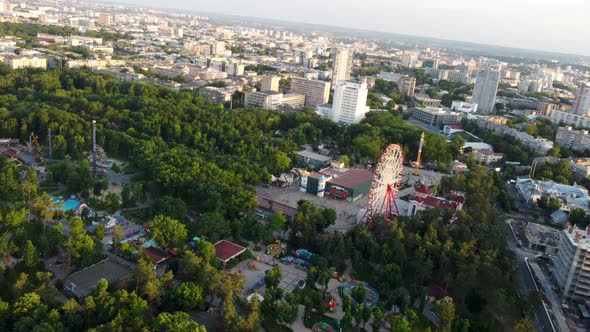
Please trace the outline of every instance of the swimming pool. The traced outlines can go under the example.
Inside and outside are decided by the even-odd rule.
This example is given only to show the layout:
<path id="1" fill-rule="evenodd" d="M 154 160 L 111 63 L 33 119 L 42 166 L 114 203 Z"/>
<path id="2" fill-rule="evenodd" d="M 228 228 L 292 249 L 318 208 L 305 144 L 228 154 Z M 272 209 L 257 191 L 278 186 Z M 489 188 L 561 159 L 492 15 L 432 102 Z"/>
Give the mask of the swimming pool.
<path id="1" fill-rule="evenodd" d="M 64 198 L 52 197 L 52 200 L 58 204 L 62 204 L 61 209 L 61 211 L 67 212 L 68 211 L 76 209 L 81 203 L 78 199 L 73 197 L 69 198 Z"/>

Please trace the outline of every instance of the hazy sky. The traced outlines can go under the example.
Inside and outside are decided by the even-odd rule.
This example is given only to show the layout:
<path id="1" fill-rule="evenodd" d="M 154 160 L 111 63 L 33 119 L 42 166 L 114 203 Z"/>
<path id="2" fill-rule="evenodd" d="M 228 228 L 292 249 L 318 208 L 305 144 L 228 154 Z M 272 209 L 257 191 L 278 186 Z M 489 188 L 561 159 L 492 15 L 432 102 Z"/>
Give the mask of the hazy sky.
<path id="1" fill-rule="evenodd" d="M 171 8 L 186 8 L 206 12 L 210 12 L 330 25 L 456 40 L 515 47 L 537 49 L 558 52 L 590 55 L 590 25 L 587 20 L 590 12 L 590 1 L 586 0 L 289 0 L 166 0 L 110 0 L 116 2 L 134 3 Z"/>

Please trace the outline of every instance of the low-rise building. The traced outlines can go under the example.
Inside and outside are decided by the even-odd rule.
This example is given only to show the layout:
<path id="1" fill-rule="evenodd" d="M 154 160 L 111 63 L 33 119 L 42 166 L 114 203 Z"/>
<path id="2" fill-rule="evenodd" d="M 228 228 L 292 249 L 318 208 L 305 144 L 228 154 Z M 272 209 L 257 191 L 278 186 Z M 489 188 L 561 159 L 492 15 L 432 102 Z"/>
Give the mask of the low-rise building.
<path id="1" fill-rule="evenodd" d="M 590 133 L 586 130 L 575 130 L 571 127 L 560 127 L 557 132 L 555 142 L 563 146 L 563 147 L 578 151 L 583 151 L 590 150 Z"/>
<path id="2" fill-rule="evenodd" d="M 412 98 L 417 104 L 423 105 L 430 108 L 439 108 L 441 105 L 442 100 L 430 98 L 430 96 L 426 94 L 420 93 L 418 94 L 414 94 Z"/>
<path id="3" fill-rule="evenodd" d="M 441 108 L 435 108 L 427 107 L 425 108 L 416 108 L 412 110 L 411 119 L 430 125 L 438 127 L 446 125 L 458 125 L 461 121 L 461 117 L 460 113 L 456 112 L 448 111 Z"/>
<path id="4" fill-rule="evenodd" d="M 31 56 L 12 56 L 4 58 L 4 61 L 7 66 L 12 69 L 34 68 L 47 69 L 47 59 L 43 57 Z"/>
<path id="5" fill-rule="evenodd" d="M 200 95 L 209 100 L 215 104 L 219 104 L 227 102 L 230 102 L 232 97 L 233 93 L 227 89 L 223 88 L 212 87 L 208 86 L 210 87 L 205 87 L 199 90 Z"/>
<path id="6" fill-rule="evenodd" d="M 288 94 L 284 94 L 282 99 L 283 105 L 288 107 L 292 109 L 300 109 L 304 107 L 305 103 L 305 97 L 303 94 L 295 93 L 292 93 Z"/>
<path id="7" fill-rule="evenodd" d="M 452 135 L 456 133 L 464 132 L 464 128 L 460 125 L 445 125 L 443 128 L 443 132 L 447 135 Z"/>
<path id="8" fill-rule="evenodd" d="M 527 176 L 523 177 L 518 177 L 516 183 L 516 189 L 521 198 L 528 202 L 535 203 L 543 196 L 556 198 L 560 200 L 561 204 L 560 209 L 566 212 L 573 210 L 575 208 L 580 208 L 590 214 L 590 199 L 586 188 L 576 185 L 570 186 L 572 185 L 561 184 L 551 181 L 546 181 L 534 180 Z"/>
<path id="9" fill-rule="evenodd" d="M 98 283 L 102 279 L 106 279 L 109 283 L 110 286 L 116 287 L 126 281 L 134 265 L 118 257 L 109 257 L 95 264 L 85 268 L 68 276 L 64 280 L 64 289 L 77 298 L 82 299 L 86 297 Z"/>
<path id="10" fill-rule="evenodd" d="M 575 114 L 562 110 L 553 110 L 550 116 L 550 120 L 555 124 L 573 126 L 580 128 L 590 128 L 590 117 Z"/>
<path id="11" fill-rule="evenodd" d="M 478 126 L 495 132 L 500 135 L 508 135 L 514 137 L 525 145 L 531 150 L 545 154 L 554 147 L 554 142 L 544 138 L 538 137 L 536 138 L 524 132 L 522 132 L 514 128 L 508 127 L 506 124 L 508 120 L 507 118 L 495 116 L 489 117 L 481 116 L 477 118 L 476 122 Z"/>
<path id="12" fill-rule="evenodd" d="M 451 110 L 466 113 L 473 113 L 477 112 L 477 107 L 479 106 L 475 103 L 470 103 L 462 101 L 453 101 L 451 105 Z"/>
<path id="13" fill-rule="evenodd" d="M 481 164 L 490 164 L 499 162 L 504 156 L 504 154 L 500 153 L 494 153 L 494 151 L 487 149 L 475 149 L 477 150 L 473 150 L 472 155 L 476 162 L 480 163 Z"/>
<path id="14" fill-rule="evenodd" d="M 298 152 L 297 153 L 301 161 L 301 162 L 307 165 L 311 165 L 314 167 L 324 167 L 328 165 L 331 159 L 329 156 L 324 155 L 316 153 L 312 151 L 307 150 L 303 150 Z"/>
<path id="15" fill-rule="evenodd" d="M 422 211 L 435 208 L 447 209 L 451 211 L 453 214 L 462 209 L 464 201 L 464 196 L 456 192 L 452 192 L 449 198 L 438 197 L 434 195 L 428 186 L 423 184 L 416 189 L 414 197 L 410 199 L 407 214 L 409 216 L 415 215 L 418 211 Z"/>
<path id="16" fill-rule="evenodd" d="M 266 110 L 278 110 L 283 103 L 283 94 L 278 92 L 270 91 L 262 91 L 260 92 L 247 92 L 245 95 L 245 106 L 249 108 L 260 108 Z"/>

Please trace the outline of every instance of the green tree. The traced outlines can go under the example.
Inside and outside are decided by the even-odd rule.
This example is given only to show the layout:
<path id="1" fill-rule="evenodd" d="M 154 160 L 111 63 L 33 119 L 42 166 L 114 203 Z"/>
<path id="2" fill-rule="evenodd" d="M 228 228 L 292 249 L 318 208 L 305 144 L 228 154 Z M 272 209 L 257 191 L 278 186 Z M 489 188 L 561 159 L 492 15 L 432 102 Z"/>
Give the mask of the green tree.
<path id="1" fill-rule="evenodd" d="M 353 288 L 351 294 L 352 298 L 359 304 L 364 303 L 367 291 L 366 290 L 365 285 L 361 283 Z"/>
<path id="2" fill-rule="evenodd" d="M 186 242 L 188 233 L 185 225 L 178 221 L 166 216 L 157 215 L 150 224 L 150 233 L 152 238 L 163 248 L 171 248 L 180 246 Z"/>
<path id="3" fill-rule="evenodd" d="M 451 330 L 451 325 L 455 317 L 455 307 L 453 303 L 447 303 L 449 304 L 444 304 L 440 305 L 437 309 L 439 316 L 441 320 L 441 324 L 440 326 L 442 331 L 445 331 L 450 332 Z"/>
<path id="4" fill-rule="evenodd" d="M 514 328 L 514 332 L 536 332 L 536 330 L 532 322 L 529 318 L 521 318 L 516 324 Z"/>
<path id="5" fill-rule="evenodd" d="M 383 311 L 380 307 L 376 307 L 373 311 L 373 320 L 372 325 L 371 325 L 374 332 L 379 332 L 383 324 L 383 320 L 384 316 Z"/>
<path id="6" fill-rule="evenodd" d="M 202 309 L 204 302 L 202 289 L 196 284 L 192 282 L 186 282 L 181 284 L 173 291 L 172 298 L 174 303 L 178 309 L 185 311 L 189 311 L 198 308 Z"/>
<path id="7" fill-rule="evenodd" d="M 154 327 L 154 331 L 159 332 L 206 332 L 206 329 L 202 326 L 201 326 L 191 319 L 187 313 L 179 311 L 173 313 L 163 312 L 158 315 L 155 321 Z"/>
<path id="8" fill-rule="evenodd" d="M 132 187 L 129 185 L 124 185 L 121 192 L 121 199 L 122 207 L 125 208 L 133 207 L 135 204 L 134 196 L 132 194 Z"/>
<path id="9" fill-rule="evenodd" d="M 187 211 L 186 203 L 180 198 L 176 198 L 169 196 L 162 196 L 155 202 L 154 208 L 155 214 L 157 214 L 169 217 L 173 219 L 180 220 L 186 217 Z"/>
<path id="10" fill-rule="evenodd" d="M 105 198 L 105 202 L 106 208 L 109 213 L 115 213 L 121 206 L 119 195 L 113 192 L 111 192 L 107 194 Z"/>
<path id="11" fill-rule="evenodd" d="M 276 288 L 279 284 L 282 276 L 281 269 L 277 267 L 273 267 L 272 269 L 265 271 L 265 283 L 266 281 L 267 288 Z"/>
<path id="12" fill-rule="evenodd" d="M 30 240 L 27 240 L 26 242 L 24 254 L 24 260 L 25 264 L 28 268 L 32 268 L 36 266 L 38 263 L 38 257 L 36 248 Z"/>
<path id="13" fill-rule="evenodd" d="M 412 331 L 409 323 L 403 316 L 399 315 L 394 315 L 391 319 L 391 331 L 394 332 L 410 332 Z"/>
<path id="14" fill-rule="evenodd" d="M 115 225 L 115 227 L 113 229 L 113 238 L 112 242 L 113 242 L 114 251 L 115 255 L 117 254 L 117 250 L 120 242 L 124 235 L 124 230 L 122 226 L 120 225 Z"/>

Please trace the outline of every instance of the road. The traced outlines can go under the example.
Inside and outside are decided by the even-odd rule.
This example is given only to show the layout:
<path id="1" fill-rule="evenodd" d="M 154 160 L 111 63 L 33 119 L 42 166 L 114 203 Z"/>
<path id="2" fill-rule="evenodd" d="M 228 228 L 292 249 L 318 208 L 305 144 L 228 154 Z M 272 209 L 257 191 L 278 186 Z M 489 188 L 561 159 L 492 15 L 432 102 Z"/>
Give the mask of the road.
<path id="1" fill-rule="evenodd" d="M 519 290 L 520 296 L 525 298 L 536 293 L 539 297 L 540 294 L 535 284 L 533 277 L 528 268 L 526 260 L 535 258 L 535 254 L 524 251 L 517 247 L 517 240 L 513 231 L 508 221 L 506 222 L 507 236 L 507 243 L 509 247 L 516 255 L 516 259 L 513 267 L 518 273 L 520 284 Z M 550 318 L 547 314 L 542 305 L 541 305 L 530 308 L 531 313 L 530 316 L 538 332 L 554 332 Z"/>
<path id="2" fill-rule="evenodd" d="M 551 282 L 545 273 L 536 262 L 530 262 L 529 260 L 529 265 L 534 272 L 537 277 L 539 281 L 539 285 L 541 285 L 549 301 L 549 305 L 556 319 L 559 331 L 568 331 L 569 329 L 566 319 L 561 306 L 561 301 L 559 296 L 554 290 Z"/>

